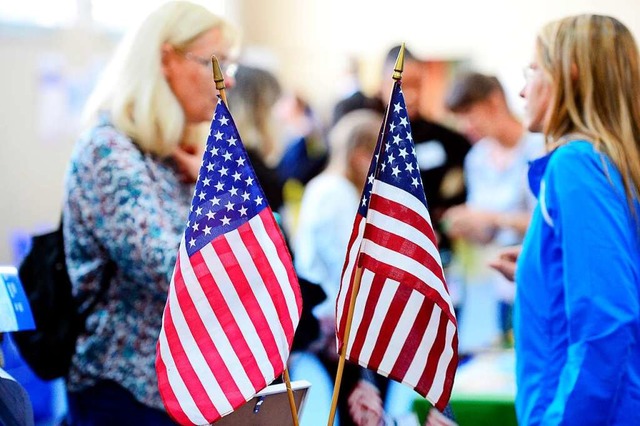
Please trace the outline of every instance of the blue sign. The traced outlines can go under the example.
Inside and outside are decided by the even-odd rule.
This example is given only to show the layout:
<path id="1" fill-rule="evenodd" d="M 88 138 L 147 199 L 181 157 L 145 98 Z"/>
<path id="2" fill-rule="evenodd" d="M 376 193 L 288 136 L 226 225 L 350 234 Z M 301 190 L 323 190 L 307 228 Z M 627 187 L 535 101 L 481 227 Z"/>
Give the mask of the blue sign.
<path id="1" fill-rule="evenodd" d="M 7 332 L 36 329 L 28 300 L 18 276 L 16 268 L 11 266 L 0 266 L 0 332 Z"/>

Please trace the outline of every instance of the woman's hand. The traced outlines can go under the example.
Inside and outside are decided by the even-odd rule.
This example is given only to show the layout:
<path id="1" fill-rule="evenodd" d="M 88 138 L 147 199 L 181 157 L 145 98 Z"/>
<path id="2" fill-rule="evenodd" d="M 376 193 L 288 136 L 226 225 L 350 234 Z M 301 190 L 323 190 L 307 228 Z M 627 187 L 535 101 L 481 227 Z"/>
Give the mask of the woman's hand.
<path id="1" fill-rule="evenodd" d="M 202 162 L 202 154 L 204 154 L 193 146 L 177 146 L 172 155 L 177 164 L 181 180 L 187 183 L 195 183 L 197 179 Z"/>
<path id="2" fill-rule="evenodd" d="M 517 260 L 523 246 L 519 245 L 517 246 L 509 247 L 502 250 L 499 254 L 497 258 L 489 262 L 489 266 L 500 272 L 504 276 L 511 281 L 515 281 L 516 265 Z"/>

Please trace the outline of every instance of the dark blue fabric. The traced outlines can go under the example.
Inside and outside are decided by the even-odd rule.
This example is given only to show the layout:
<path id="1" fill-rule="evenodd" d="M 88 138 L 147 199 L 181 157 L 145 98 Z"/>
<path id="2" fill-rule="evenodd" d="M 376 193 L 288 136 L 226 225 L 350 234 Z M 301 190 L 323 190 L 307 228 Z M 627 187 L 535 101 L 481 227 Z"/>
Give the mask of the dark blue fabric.
<path id="1" fill-rule="evenodd" d="M 165 412 L 142 404 L 135 399 L 133 395 L 124 388 L 112 381 L 101 381 L 94 386 L 79 392 L 72 392 L 68 394 L 68 414 L 64 425 L 73 426 L 110 426 L 114 425 L 121 426 L 172 426 L 176 425 Z"/>
<path id="2" fill-rule="evenodd" d="M 65 401 L 59 393 L 64 391 L 61 378 L 54 381 L 44 381 L 37 377 L 21 357 L 11 337 L 11 332 L 3 336 L 1 348 L 5 361 L 4 369 L 9 374 L 19 383 L 23 386 L 30 398 L 33 411 L 33 421 L 37 424 L 55 424 L 66 409 L 66 403 L 61 403 L 57 401 Z"/>
<path id="3" fill-rule="evenodd" d="M 32 409 L 28 394 L 22 386 L 15 381 L 4 376 L 0 378 L 0 425 L 5 426 L 33 426 L 34 422 Z"/>
<path id="4" fill-rule="evenodd" d="M 295 179 L 305 184 L 322 171 L 328 160 L 328 154 L 325 147 L 321 149 L 316 145 L 320 145 L 320 142 L 312 138 L 306 137 L 300 137 L 287 146 L 277 167 L 277 172 L 280 178 L 283 183 L 290 179 Z M 309 149 L 309 145 L 317 147 L 314 149 Z"/>

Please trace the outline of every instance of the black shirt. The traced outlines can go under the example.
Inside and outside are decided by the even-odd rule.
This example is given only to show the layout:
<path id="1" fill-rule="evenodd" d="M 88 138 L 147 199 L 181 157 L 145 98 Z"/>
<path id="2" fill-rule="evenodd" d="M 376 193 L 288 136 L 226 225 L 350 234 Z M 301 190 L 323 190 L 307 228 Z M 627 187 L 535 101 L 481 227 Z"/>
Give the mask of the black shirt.
<path id="1" fill-rule="evenodd" d="M 440 239 L 439 246 L 441 251 L 449 250 L 451 245 L 449 240 L 442 232 L 440 219 L 445 210 L 452 206 L 464 203 L 466 199 L 466 187 L 463 174 L 464 159 L 471 146 L 470 142 L 462 135 L 446 127 L 419 117 L 410 122 L 413 138 L 416 148 L 416 154 L 427 201 L 429 212 L 435 229 Z M 443 265 L 449 262 L 443 257 Z"/>

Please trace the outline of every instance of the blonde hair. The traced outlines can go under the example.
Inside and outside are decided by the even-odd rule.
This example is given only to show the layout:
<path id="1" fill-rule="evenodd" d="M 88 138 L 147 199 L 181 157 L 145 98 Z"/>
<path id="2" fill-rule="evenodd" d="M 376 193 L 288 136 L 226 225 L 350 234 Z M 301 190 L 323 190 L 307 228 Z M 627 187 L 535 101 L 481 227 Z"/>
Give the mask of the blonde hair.
<path id="1" fill-rule="evenodd" d="M 639 51 L 633 36 L 623 24 L 613 17 L 586 14 L 566 18 L 547 24 L 540 32 L 537 39 L 537 59 L 542 69 L 552 80 L 552 97 L 549 118 L 545 125 L 544 131 L 550 149 L 565 143 L 563 137 L 573 132 L 585 135 L 597 149 L 607 155 L 622 174 L 626 195 L 631 207 L 633 198 L 640 193 L 640 80 Z"/>
<path id="2" fill-rule="evenodd" d="M 214 28 L 219 28 L 229 47 L 234 47 L 238 41 L 236 30 L 226 21 L 202 6 L 186 1 L 172 1 L 161 6 L 147 17 L 138 27 L 126 35 L 120 44 L 88 101 L 85 111 L 85 121 L 91 125 L 100 113 L 106 112 L 114 125 L 133 139 L 142 150 L 166 157 L 186 138 L 198 139 L 199 144 L 206 139 L 199 140 L 209 123 L 187 127 L 184 111 L 172 91 L 163 73 L 161 52 L 163 44 L 168 43 L 179 49 L 186 47 L 202 34 Z"/>

